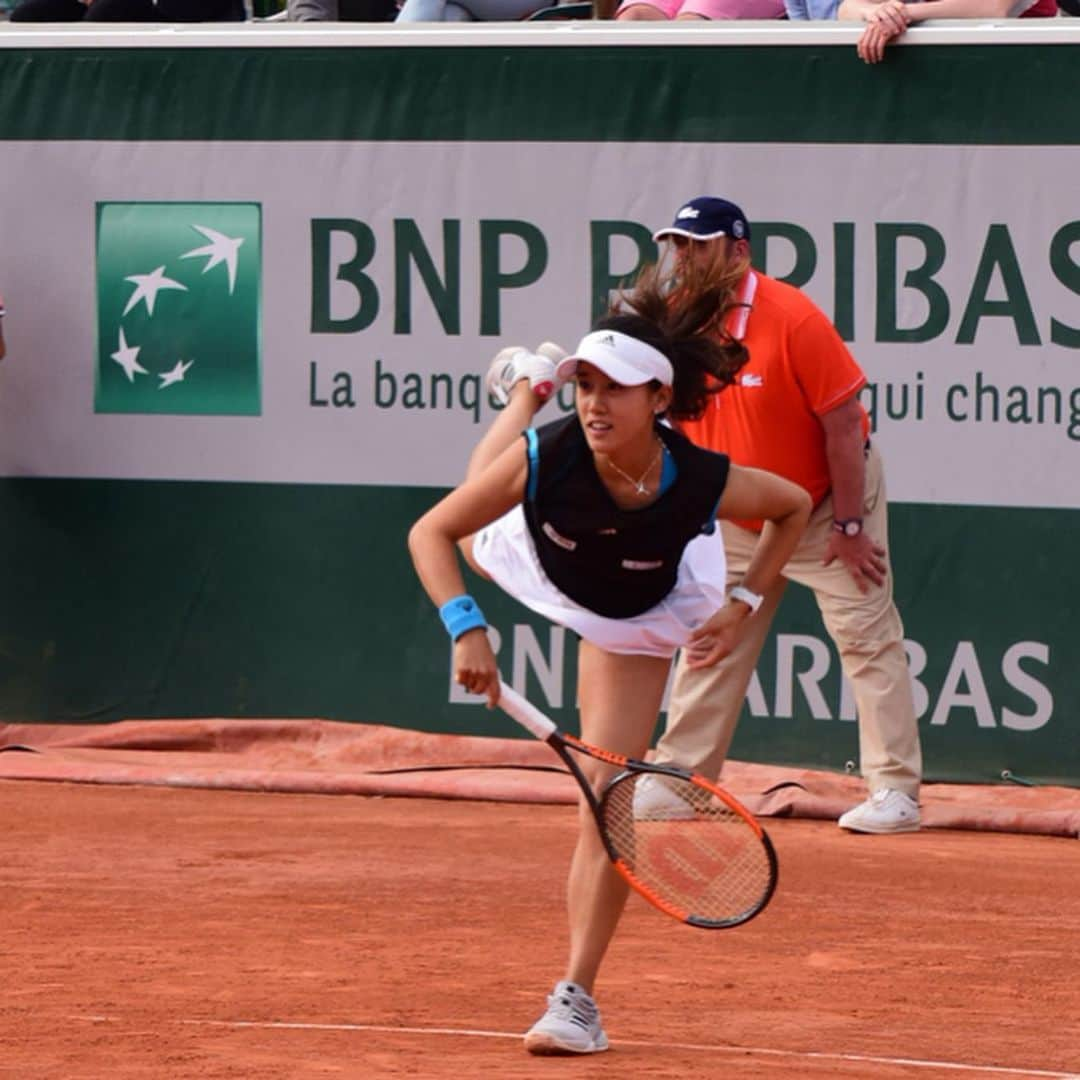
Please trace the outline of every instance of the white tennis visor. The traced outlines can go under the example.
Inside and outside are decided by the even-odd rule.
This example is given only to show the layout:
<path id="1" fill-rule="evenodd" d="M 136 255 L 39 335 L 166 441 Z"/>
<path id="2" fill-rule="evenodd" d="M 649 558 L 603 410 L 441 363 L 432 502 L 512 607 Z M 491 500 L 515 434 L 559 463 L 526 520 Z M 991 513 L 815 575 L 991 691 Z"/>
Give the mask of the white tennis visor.
<path id="1" fill-rule="evenodd" d="M 589 333 L 581 340 L 575 353 L 563 359 L 557 366 L 557 377 L 562 380 L 570 379 L 576 374 L 579 361 L 589 362 L 620 385 L 637 386 L 656 380 L 667 386 L 673 385 L 673 368 L 667 357 L 653 346 L 623 333 L 611 330 L 600 330 Z"/>

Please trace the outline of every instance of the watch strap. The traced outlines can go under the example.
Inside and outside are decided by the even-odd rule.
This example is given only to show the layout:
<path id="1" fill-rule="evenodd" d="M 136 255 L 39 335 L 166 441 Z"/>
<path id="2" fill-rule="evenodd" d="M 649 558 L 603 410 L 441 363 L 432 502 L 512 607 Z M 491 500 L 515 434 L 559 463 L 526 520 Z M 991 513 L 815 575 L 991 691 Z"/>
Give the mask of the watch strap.
<path id="1" fill-rule="evenodd" d="M 859 517 L 844 519 L 834 519 L 832 526 L 833 531 L 837 532 L 850 537 L 857 536 L 862 532 L 863 526 L 863 519 Z"/>
<path id="2" fill-rule="evenodd" d="M 745 603 L 751 610 L 751 614 L 757 613 L 765 598 L 760 594 L 754 592 L 742 585 L 737 585 L 730 590 L 729 597 L 732 600 L 736 600 Z"/>

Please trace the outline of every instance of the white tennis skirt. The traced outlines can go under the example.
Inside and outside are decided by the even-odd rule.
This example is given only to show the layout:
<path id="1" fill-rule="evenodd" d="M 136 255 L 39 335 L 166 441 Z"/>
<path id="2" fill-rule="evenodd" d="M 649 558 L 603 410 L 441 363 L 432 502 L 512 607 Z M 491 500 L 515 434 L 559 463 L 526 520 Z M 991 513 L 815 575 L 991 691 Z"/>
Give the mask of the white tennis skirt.
<path id="1" fill-rule="evenodd" d="M 602 649 L 614 653 L 670 657 L 687 641 L 690 634 L 725 603 L 726 562 L 720 531 L 695 538 L 687 546 L 680 561 L 675 587 L 659 604 L 637 616 L 619 619 L 600 615 L 576 603 L 557 588 L 542 569 L 524 515 L 523 507 L 519 505 L 475 535 L 473 558 L 500 587 L 531 610 L 571 630 Z"/>

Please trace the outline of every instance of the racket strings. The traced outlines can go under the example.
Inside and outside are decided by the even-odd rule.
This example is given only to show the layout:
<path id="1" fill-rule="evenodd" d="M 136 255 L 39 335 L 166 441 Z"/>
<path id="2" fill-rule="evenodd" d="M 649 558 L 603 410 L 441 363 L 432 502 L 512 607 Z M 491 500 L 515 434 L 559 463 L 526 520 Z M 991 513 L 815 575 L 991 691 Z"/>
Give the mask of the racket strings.
<path id="1" fill-rule="evenodd" d="M 626 872 L 653 901 L 687 919 L 721 925 L 744 920 L 761 908 L 771 891 L 774 870 L 766 847 L 752 825 L 707 788 L 688 779 L 651 774 L 627 774 L 609 788 L 604 801 L 605 830 Z"/>

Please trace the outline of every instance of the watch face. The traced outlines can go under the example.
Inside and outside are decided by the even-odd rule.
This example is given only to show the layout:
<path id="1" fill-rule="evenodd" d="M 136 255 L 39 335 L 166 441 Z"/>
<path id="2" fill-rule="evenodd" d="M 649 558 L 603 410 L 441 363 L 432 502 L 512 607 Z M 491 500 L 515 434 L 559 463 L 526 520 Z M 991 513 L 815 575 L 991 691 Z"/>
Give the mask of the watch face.
<path id="1" fill-rule="evenodd" d="M 858 535 L 861 531 L 861 522 L 854 520 L 844 523 L 844 534 L 851 537 Z"/>

